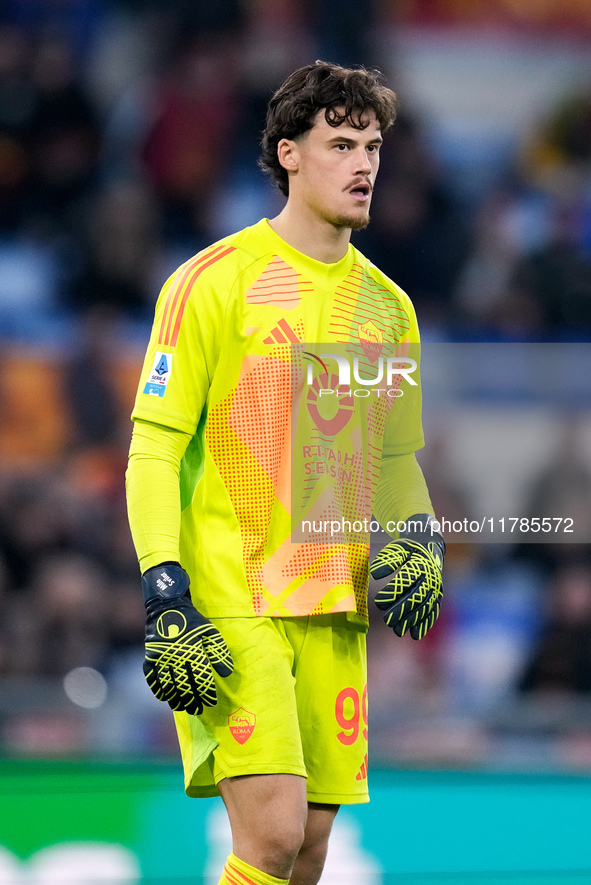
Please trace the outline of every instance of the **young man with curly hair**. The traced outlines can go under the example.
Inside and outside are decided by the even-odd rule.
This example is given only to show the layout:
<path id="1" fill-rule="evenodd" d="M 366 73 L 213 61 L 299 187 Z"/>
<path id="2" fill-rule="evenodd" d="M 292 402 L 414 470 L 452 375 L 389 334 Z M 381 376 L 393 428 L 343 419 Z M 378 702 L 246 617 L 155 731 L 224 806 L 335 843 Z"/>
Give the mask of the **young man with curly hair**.
<path id="1" fill-rule="evenodd" d="M 311 343 L 352 346 L 368 366 L 382 366 L 382 349 L 418 341 L 416 318 L 409 298 L 350 244 L 350 234 L 368 224 L 383 137 L 395 120 L 396 97 L 376 72 L 317 62 L 294 72 L 270 99 L 260 164 L 288 200 L 280 213 L 217 242 L 182 265 L 163 286 L 133 414 L 134 429 L 127 480 L 130 523 L 140 563 L 147 616 L 145 675 L 154 694 L 173 708 L 183 758 L 186 792 L 193 796 L 222 795 L 231 823 L 233 846 L 219 885 L 316 885 L 322 873 L 332 823 L 341 804 L 368 802 L 366 649 L 369 537 L 298 538 L 291 517 L 301 512 L 323 516 L 357 512 L 395 526 L 393 537 L 371 566 L 373 576 L 392 578 L 376 599 L 396 634 L 422 638 L 438 617 L 444 544 L 433 525 L 433 509 L 414 452 L 423 445 L 419 408 L 407 413 L 394 438 L 382 439 L 381 404 L 371 403 L 369 425 L 354 417 L 351 394 L 342 389 L 334 411 L 324 414 L 294 379 L 293 362 Z M 307 445 L 293 442 L 300 413 L 312 421 Z"/>

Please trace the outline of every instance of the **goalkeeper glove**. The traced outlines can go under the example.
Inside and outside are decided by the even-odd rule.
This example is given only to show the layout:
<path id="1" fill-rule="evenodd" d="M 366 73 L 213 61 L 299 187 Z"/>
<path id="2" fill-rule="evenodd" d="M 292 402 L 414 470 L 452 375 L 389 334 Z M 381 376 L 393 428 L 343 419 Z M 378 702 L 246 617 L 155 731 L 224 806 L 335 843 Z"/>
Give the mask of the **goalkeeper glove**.
<path id="1" fill-rule="evenodd" d="M 229 650 L 218 629 L 199 613 L 193 605 L 189 592 L 190 577 L 178 563 L 164 563 L 147 570 L 142 577 L 141 583 L 147 615 L 144 672 L 147 682 L 155 696 L 160 700 L 168 702 L 173 711 L 201 714 L 204 706 L 213 706 L 218 702 L 213 671 L 225 678 L 232 673 L 234 664 Z"/>
<path id="2" fill-rule="evenodd" d="M 399 539 L 388 543 L 370 564 L 370 574 L 375 580 L 392 575 L 390 581 L 377 592 L 375 603 L 378 608 L 385 612 L 384 621 L 398 636 L 402 636 L 409 630 L 412 638 L 416 640 L 422 639 L 435 622 L 439 614 L 442 595 L 442 571 L 446 545 L 440 533 L 432 529 L 433 519 L 429 514 L 418 514 L 405 521 L 412 529 L 400 533 Z"/>

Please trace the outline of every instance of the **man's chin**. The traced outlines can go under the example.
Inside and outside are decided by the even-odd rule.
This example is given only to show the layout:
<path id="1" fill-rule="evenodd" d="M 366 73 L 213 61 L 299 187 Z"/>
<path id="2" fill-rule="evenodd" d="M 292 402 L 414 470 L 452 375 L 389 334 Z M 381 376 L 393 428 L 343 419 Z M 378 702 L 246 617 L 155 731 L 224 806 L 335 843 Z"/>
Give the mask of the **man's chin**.
<path id="1" fill-rule="evenodd" d="M 352 230 L 361 230 L 367 227 L 370 221 L 370 217 L 367 213 L 366 215 L 342 215 L 337 217 L 334 222 L 336 226 L 349 228 Z"/>

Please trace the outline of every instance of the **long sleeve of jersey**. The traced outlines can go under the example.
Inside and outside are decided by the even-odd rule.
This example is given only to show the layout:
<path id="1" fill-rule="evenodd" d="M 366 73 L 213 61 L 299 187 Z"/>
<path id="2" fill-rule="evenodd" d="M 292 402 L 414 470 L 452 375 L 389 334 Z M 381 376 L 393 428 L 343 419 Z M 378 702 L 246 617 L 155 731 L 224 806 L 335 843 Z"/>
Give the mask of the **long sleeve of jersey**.
<path id="1" fill-rule="evenodd" d="M 126 478 L 127 504 L 131 531 L 142 574 L 147 569 L 162 562 L 180 560 L 179 547 L 180 520 L 181 514 L 179 483 L 181 459 L 191 439 L 191 434 L 145 421 L 136 419 L 131 443 L 129 462 Z"/>
<path id="2" fill-rule="evenodd" d="M 393 524 L 402 521 L 415 514 L 424 513 L 435 515 L 422 470 L 414 453 L 384 456 L 382 460 L 374 508 L 374 513 L 383 528 L 393 537 L 398 537 L 398 532 L 393 529 Z"/>

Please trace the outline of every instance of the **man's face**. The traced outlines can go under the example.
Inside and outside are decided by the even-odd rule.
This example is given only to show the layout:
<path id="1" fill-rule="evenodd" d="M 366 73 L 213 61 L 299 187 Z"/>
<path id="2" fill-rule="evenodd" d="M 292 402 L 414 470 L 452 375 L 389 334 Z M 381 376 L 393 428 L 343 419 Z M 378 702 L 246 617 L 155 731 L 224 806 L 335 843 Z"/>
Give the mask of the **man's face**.
<path id="1" fill-rule="evenodd" d="M 290 195 L 301 201 L 319 218 L 337 227 L 347 227 L 355 230 L 365 228 L 369 222 L 369 210 L 374 185 L 379 165 L 379 151 L 382 140 L 380 129 L 374 112 L 370 110 L 363 114 L 363 121 L 368 123 L 365 129 L 355 129 L 346 120 L 335 128 L 326 122 L 325 111 L 321 110 L 317 115 L 314 126 L 294 142 L 294 158 L 297 164 L 297 174 L 290 177 Z"/>

